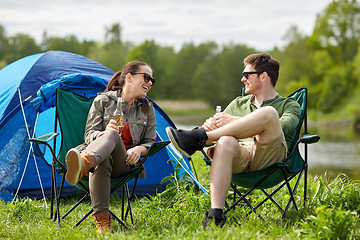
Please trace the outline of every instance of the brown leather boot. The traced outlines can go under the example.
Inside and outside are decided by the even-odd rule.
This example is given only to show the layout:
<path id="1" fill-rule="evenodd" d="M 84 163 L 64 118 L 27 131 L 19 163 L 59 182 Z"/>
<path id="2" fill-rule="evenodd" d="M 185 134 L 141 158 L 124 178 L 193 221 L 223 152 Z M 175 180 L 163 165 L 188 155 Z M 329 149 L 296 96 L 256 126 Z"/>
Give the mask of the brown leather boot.
<path id="1" fill-rule="evenodd" d="M 80 153 L 77 149 L 73 148 L 68 151 L 66 157 L 67 171 L 65 177 L 67 182 L 70 184 L 74 185 L 79 182 L 82 177 L 86 175 L 89 171 L 89 170 L 95 166 L 95 164 L 91 157 L 88 153 L 84 153 L 80 155 Z"/>
<path id="2" fill-rule="evenodd" d="M 93 216 L 96 226 L 98 235 L 99 234 L 103 233 L 107 233 L 111 232 L 111 218 L 110 214 L 106 213 L 102 213 L 95 216 Z"/>

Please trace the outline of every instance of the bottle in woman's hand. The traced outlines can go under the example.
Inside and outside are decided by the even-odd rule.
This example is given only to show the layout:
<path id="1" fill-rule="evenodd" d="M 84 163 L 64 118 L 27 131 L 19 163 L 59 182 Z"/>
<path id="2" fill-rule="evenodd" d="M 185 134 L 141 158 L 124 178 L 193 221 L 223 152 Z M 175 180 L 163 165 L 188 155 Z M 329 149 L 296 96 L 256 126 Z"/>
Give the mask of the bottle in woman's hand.
<path id="1" fill-rule="evenodd" d="M 123 127 L 123 121 L 124 115 L 122 109 L 123 104 L 124 100 L 124 99 L 119 97 L 117 102 L 117 106 L 115 112 L 114 110 L 113 118 L 116 122 L 116 125 L 120 127 Z M 121 135 L 121 131 L 119 134 Z"/>

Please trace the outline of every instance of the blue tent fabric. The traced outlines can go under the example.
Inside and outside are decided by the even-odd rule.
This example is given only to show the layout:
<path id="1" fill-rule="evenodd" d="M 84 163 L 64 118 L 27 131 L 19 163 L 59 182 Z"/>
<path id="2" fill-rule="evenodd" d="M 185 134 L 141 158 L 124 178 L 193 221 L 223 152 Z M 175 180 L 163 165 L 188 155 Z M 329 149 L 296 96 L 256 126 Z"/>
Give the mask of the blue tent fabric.
<path id="1" fill-rule="evenodd" d="M 1 78 L 0 85 L 0 119 L 4 118 L 5 111 L 10 102 L 15 94 L 17 90 L 16 87 L 20 85 L 20 80 L 24 78 L 30 69 L 43 54 L 38 54 L 30 56 L 23 58 L 21 61 L 17 61 L 9 65 L 5 68 L 0 71 L 0 80 Z M 20 68 L 23 71 L 19 71 Z M 9 105 L 9 109 L 11 108 Z"/>
<path id="2" fill-rule="evenodd" d="M 6 89 L 13 98 L 7 98 L 6 108 L 0 107 L 0 119 L 5 119 L 8 114 L 15 109 L 15 106 L 19 107 L 19 98 L 14 87 L 19 87 L 22 94 L 22 99 L 24 100 L 31 96 L 43 85 L 49 82 L 60 78 L 65 75 L 78 73 L 95 75 L 109 80 L 113 73 L 111 70 L 100 64 L 94 61 L 79 55 L 71 53 L 59 51 L 49 51 L 49 52 L 37 54 L 32 56 L 26 57 L 2 69 L 0 76 L 0 89 Z M 1 126 L 2 120 L 0 120 L 0 128 Z M 2 90 L 0 97 L 3 93 Z"/>
<path id="3" fill-rule="evenodd" d="M 46 84 L 41 87 L 37 93 L 37 97 L 31 102 L 39 112 L 42 112 L 50 107 L 55 107 L 55 96 L 56 88 L 60 87 L 64 89 L 70 90 L 75 93 L 87 97 L 91 97 L 96 96 L 100 89 L 105 89 L 107 84 L 108 80 L 102 78 L 95 75 L 85 74 L 70 74 L 62 77 Z"/>
<path id="4" fill-rule="evenodd" d="M 6 201 L 12 200 L 20 185 L 18 195 L 21 197 L 26 196 L 38 198 L 42 197 L 40 181 L 47 197 L 50 190 L 51 182 L 51 169 L 49 164 L 46 160 L 51 160 L 50 153 L 45 151 L 42 155 L 39 148 L 34 146 L 34 155 L 30 150 L 29 136 L 37 136 L 54 130 L 54 121 L 55 91 L 58 86 L 87 97 L 94 96 L 105 89 L 108 81 L 114 73 L 104 66 L 90 59 L 76 54 L 60 51 L 48 51 L 23 58 L 11 64 L 0 70 L 0 194 L 0 198 Z M 159 184 L 163 178 L 173 173 L 173 165 L 167 161 L 173 159 L 178 162 L 181 157 L 185 159 L 182 163 L 182 174 L 187 173 L 198 183 L 192 172 L 189 162 L 174 148 L 169 145 L 153 158 L 144 163 L 147 170 L 147 178 L 139 180 L 136 194 L 142 195 L 152 194 L 165 189 L 166 184 Z M 154 102 L 157 124 L 157 140 L 168 140 L 165 130 L 166 126 L 175 126 L 169 118 Z M 65 182 L 64 188 L 65 194 L 73 194 L 78 190 Z M 57 175 L 58 183 L 60 184 L 61 175 Z M 200 185 L 203 191 L 207 191 Z"/>

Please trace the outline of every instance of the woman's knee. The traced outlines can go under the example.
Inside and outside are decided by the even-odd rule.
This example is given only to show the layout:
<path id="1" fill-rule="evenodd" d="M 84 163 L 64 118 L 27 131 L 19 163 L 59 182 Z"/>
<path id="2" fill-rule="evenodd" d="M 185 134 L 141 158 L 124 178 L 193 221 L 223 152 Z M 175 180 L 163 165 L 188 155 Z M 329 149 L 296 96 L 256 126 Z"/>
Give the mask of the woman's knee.
<path id="1" fill-rule="evenodd" d="M 103 137 L 109 138 L 107 139 L 110 141 L 118 141 L 116 140 L 120 139 L 119 134 L 116 130 L 106 130 L 102 136 Z"/>

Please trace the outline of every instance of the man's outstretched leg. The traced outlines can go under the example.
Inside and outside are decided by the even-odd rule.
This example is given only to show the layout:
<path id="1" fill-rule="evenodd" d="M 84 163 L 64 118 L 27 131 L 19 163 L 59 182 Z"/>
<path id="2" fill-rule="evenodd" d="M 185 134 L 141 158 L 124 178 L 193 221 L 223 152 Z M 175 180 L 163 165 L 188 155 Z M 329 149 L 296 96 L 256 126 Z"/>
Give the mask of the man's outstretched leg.
<path id="1" fill-rule="evenodd" d="M 202 128 L 198 128 L 187 131 L 174 129 L 170 127 L 165 128 L 169 138 L 176 148 L 188 158 L 198 150 L 200 150 L 206 145 L 218 140 L 221 136 L 231 136 L 237 139 L 243 139 L 255 136 L 258 142 L 268 142 L 274 139 L 280 135 L 282 131 L 277 111 L 272 107 L 266 106 L 268 107 L 262 107 L 251 113 L 228 124 L 211 131 L 207 132 Z"/>
<path id="2" fill-rule="evenodd" d="M 167 127 L 166 130 L 168 137 L 175 147 L 177 149 L 188 158 L 190 158 L 195 152 L 204 148 L 206 141 L 208 138 L 206 133 L 204 129 L 202 128 L 195 128 L 189 131 L 184 130 L 180 130 L 169 127 Z"/>

